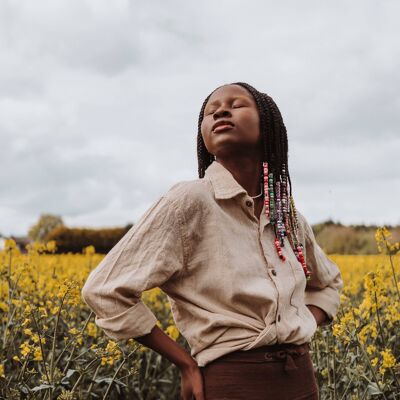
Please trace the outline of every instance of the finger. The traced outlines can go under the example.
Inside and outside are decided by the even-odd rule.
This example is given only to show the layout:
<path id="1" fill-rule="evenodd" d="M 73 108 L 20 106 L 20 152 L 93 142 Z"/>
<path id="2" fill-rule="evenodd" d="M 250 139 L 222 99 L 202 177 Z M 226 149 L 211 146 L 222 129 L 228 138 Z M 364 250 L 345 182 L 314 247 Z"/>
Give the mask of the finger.
<path id="1" fill-rule="evenodd" d="M 198 392 L 194 394 L 195 398 L 194 396 L 195 400 L 205 400 L 204 392 L 202 391 L 200 392 Z"/>

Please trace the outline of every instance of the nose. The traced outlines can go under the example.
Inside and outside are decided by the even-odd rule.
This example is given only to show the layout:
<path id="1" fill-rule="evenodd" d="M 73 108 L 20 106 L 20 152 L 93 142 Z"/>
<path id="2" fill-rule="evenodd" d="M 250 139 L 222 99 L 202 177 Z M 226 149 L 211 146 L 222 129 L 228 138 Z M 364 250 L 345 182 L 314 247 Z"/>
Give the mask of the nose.
<path id="1" fill-rule="evenodd" d="M 215 111 L 213 115 L 214 120 L 221 117 L 227 116 L 231 116 L 231 115 L 230 111 L 227 110 L 222 108 Z"/>

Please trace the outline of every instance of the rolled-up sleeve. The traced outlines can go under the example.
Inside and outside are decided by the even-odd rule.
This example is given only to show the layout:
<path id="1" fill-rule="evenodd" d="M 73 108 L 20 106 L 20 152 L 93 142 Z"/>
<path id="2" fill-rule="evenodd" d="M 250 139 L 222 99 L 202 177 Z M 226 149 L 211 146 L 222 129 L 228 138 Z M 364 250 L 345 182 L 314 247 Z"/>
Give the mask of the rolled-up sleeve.
<path id="1" fill-rule="evenodd" d="M 323 326 L 331 324 L 338 310 L 340 303 L 340 294 L 343 288 L 343 283 L 341 273 L 339 268 L 324 252 L 318 244 L 315 238 L 313 231 L 311 227 L 303 215 L 298 211 L 299 222 L 302 226 L 304 231 L 304 252 L 306 264 L 311 273 L 311 279 L 307 281 L 305 292 L 305 305 L 314 305 L 322 309 L 327 315 L 328 319 L 321 324 Z"/>
<path id="2" fill-rule="evenodd" d="M 170 279 L 181 272 L 185 263 L 183 220 L 178 205 L 165 196 L 163 196 L 152 204 L 135 225 L 131 228 L 90 273 L 81 291 L 82 298 L 95 314 L 95 323 L 111 338 L 117 340 L 140 337 L 151 332 L 157 321 L 156 315 L 141 301 L 141 295 L 143 291 L 160 286 Z"/>

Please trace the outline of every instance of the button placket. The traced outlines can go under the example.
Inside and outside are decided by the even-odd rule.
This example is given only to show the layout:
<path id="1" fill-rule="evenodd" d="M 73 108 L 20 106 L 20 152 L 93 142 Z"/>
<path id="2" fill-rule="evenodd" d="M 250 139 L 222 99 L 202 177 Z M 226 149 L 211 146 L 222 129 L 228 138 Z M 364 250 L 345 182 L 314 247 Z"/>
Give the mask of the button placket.
<path id="1" fill-rule="evenodd" d="M 253 202 L 250 198 L 246 198 L 244 202 L 244 204 L 246 207 L 248 211 L 246 211 L 252 220 L 252 221 L 257 223 L 257 227 L 259 227 L 259 221 L 257 217 L 255 216 L 253 208 Z"/>
<path id="2" fill-rule="evenodd" d="M 262 241 L 263 229 L 261 229 L 262 223 L 262 216 L 261 216 L 259 221 L 258 234 L 258 238 L 261 250 L 261 252 L 266 263 L 267 268 L 267 272 L 268 270 L 271 281 L 273 282 L 278 293 L 279 295 L 279 288 L 277 284 L 277 278 L 275 279 L 273 278 L 277 277 L 277 272 L 275 268 L 276 267 L 270 267 L 263 248 Z M 277 309 L 276 307 L 275 314 L 274 323 L 276 324 L 281 321 L 281 313 L 283 312 L 284 306 L 282 305 L 277 304 Z"/>

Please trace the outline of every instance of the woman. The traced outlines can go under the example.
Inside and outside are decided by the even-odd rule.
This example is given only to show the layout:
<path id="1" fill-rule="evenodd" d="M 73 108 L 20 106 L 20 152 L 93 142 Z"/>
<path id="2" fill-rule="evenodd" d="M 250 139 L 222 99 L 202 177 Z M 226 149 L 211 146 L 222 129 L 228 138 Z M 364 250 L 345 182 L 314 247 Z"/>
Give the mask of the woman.
<path id="1" fill-rule="evenodd" d="M 148 209 L 141 218 L 90 274 L 82 290 L 83 298 L 96 314 L 95 322 L 114 340 L 133 338 L 163 355 L 178 367 L 181 373 L 181 398 L 185 400 L 247 399 L 318 399 L 318 389 L 309 352 L 309 344 L 318 325 L 329 325 L 336 314 L 343 285 L 339 268 L 321 250 L 306 219 L 295 209 L 287 161 L 288 151 L 286 131 L 280 112 L 271 97 L 242 82 L 219 86 L 204 101 L 199 118 L 197 143 L 199 179 L 176 183 Z M 190 355 L 156 325 L 157 318 L 141 300 L 141 292 L 158 286 L 167 294 L 176 326 L 190 345 Z"/>

